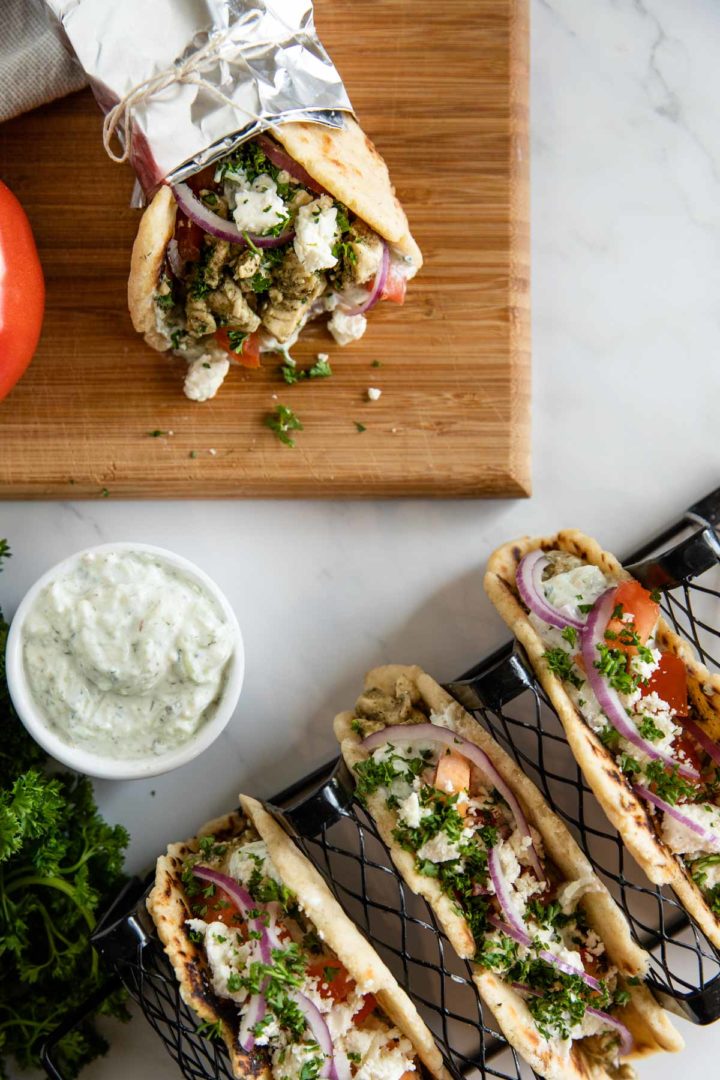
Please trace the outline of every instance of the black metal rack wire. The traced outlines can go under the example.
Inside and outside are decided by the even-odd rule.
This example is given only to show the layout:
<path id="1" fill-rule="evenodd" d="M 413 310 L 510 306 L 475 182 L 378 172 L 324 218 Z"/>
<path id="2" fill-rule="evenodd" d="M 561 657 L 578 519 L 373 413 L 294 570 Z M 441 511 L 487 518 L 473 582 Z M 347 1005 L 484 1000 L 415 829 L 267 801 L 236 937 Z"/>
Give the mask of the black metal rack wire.
<path id="1" fill-rule="evenodd" d="M 340 903 L 373 943 L 414 1000 L 433 1031 L 454 1077 L 490 1077 L 519 1080 L 532 1075 L 499 1033 L 493 1017 L 481 1003 L 472 982 L 470 965 L 455 956 L 426 903 L 411 893 L 397 875 L 370 819 L 354 799 L 352 778 L 341 761 L 330 762 L 274 798 L 271 807 L 331 885 Z M 690 921 L 669 889 L 653 887 L 625 852 L 622 842 L 607 822 L 569 752 L 561 726 L 519 648 L 508 643 L 446 688 L 477 717 L 528 773 L 570 829 L 624 911 L 636 937 L 651 955 L 650 986 L 666 1007 L 700 1025 L 720 1019 L 720 955 Z M 105 992 L 124 984 L 189 1080 L 232 1077 L 224 1047 L 205 1033 L 192 1012 L 184 1003 L 144 905 L 148 883 L 134 879 L 116 900 L 92 939 L 111 974 Z M 720 546 L 714 529 L 720 522 L 720 492 L 718 488 L 625 562 L 638 579 L 662 591 L 664 612 L 675 629 L 692 643 L 710 670 L 720 671 L 720 631 L 716 627 L 720 597 Z M 64 1080 L 53 1054 L 61 1038 L 102 1001 L 102 991 L 66 1019 L 45 1045 L 43 1061 L 52 1080 Z"/>

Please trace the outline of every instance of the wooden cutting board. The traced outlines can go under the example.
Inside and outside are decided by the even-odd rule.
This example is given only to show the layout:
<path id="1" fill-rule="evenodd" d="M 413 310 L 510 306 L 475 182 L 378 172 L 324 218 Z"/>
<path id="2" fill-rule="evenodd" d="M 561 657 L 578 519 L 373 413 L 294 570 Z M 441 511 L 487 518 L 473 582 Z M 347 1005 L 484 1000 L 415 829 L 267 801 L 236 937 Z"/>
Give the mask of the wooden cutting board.
<path id="1" fill-rule="evenodd" d="M 342 74 L 361 123 L 384 155 L 426 261 L 402 308 L 386 303 L 371 312 L 366 336 L 342 351 L 322 328 L 293 352 L 300 364 L 321 351 L 329 352 L 334 376 L 288 387 L 279 376 L 279 359 L 268 357 L 260 374 L 233 368 L 217 398 L 205 404 L 189 402 L 182 393 L 183 363 L 150 350 L 132 330 L 126 306 L 126 277 L 139 212 L 127 208 L 134 179 L 128 167 L 113 165 L 102 150 L 100 113 L 88 90 L 0 126 L 0 175 L 23 201 L 34 227 L 47 280 L 47 314 L 40 347 L 30 370 L 0 407 L 0 496 L 7 498 L 269 496 L 517 496 L 529 494 L 529 316 L 528 283 L 527 0 L 317 0 L 316 19 L 320 35 Z M 304 425 L 295 449 L 285 448 L 263 424 L 263 418 L 280 402 L 293 408 Z M 382 389 L 380 401 L 368 402 L 367 387 Z"/>

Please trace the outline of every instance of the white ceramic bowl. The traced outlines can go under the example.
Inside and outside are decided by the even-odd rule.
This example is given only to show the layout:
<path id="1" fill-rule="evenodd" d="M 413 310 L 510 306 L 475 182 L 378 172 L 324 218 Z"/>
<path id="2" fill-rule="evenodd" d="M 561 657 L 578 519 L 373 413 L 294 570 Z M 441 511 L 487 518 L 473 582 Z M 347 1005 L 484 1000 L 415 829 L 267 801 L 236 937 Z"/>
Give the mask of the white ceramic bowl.
<path id="1" fill-rule="evenodd" d="M 54 758 L 71 768 L 94 777 L 123 780 L 149 777 L 170 771 L 191 761 L 210 746 L 227 725 L 237 705 L 244 677 L 244 648 L 239 624 L 230 603 L 215 583 L 205 572 L 188 560 L 166 549 L 141 543 L 122 542 L 101 545 L 82 550 L 53 567 L 33 585 L 23 599 L 12 621 L 7 641 L 6 670 L 9 692 L 18 715 L 31 736 Z M 220 698 L 213 713 L 188 740 L 172 750 L 151 757 L 132 759 L 109 757 L 69 744 L 54 731 L 36 703 L 27 682 L 23 657 L 23 624 L 39 593 L 60 575 L 69 570 L 83 555 L 118 551 L 145 552 L 160 557 L 200 585 L 216 601 L 236 633 L 236 647 L 230 658 Z"/>

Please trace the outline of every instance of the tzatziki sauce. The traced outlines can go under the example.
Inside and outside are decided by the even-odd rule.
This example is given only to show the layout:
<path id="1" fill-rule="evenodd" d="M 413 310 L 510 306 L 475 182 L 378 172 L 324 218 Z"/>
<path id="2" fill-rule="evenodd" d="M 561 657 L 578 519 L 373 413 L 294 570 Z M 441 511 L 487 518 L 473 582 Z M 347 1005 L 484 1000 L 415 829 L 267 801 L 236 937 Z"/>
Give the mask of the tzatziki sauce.
<path id="1" fill-rule="evenodd" d="M 133 760 L 163 754 L 184 744 L 213 714 L 224 687 L 229 663 L 237 644 L 237 632 L 214 596 L 196 579 L 157 553 L 123 547 L 84 553 L 38 594 L 21 627 L 26 684 L 49 726 L 68 744 L 108 757 Z"/>

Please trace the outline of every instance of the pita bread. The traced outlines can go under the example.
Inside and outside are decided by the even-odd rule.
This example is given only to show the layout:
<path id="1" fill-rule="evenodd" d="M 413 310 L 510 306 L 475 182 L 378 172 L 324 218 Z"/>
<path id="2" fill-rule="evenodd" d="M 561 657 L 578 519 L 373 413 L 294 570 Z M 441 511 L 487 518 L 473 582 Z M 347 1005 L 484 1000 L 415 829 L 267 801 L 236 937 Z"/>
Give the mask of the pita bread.
<path id="1" fill-rule="evenodd" d="M 318 124 L 291 122 L 270 130 L 272 135 L 317 182 L 387 241 L 398 254 L 409 259 L 413 276 L 423 264 L 422 254 L 410 232 L 406 215 L 395 193 L 386 163 L 353 117 L 344 115 L 344 128 L 337 129 Z M 128 304 L 134 328 L 144 335 L 146 342 L 158 351 L 169 349 L 168 339 L 157 331 L 154 299 L 165 258 L 166 248 L 175 231 L 176 203 L 169 185 L 163 184 L 143 214 L 132 251 L 128 291 Z"/>
<path id="2" fill-rule="evenodd" d="M 168 185 L 162 185 L 143 214 L 131 254 L 131 268 L 128 283 L 128 306 L 135 331 L 144 334 L 146 342 L 158 351 L 165 351 L 169 347 L 166 338 L 157 332 L 154 299 L 165 258 L 165 251 L 174 231 L 177 205 Z"/>
<path id="3" fill-rule="evenodd" d="M 281 880 L 293 891 L 303 911 L 364 993 L 373 993 L 388 1018 L 412 1043 L 429 1076 L 450 1080 L 433 1037 L 410 1000 L 376 953 L 343 911 L 322 877 L 269 813 L 255 799 L 240 795 L 242 812 L 231 814 L 206 824 L 194 838 L 181 844 L 170 845 L 166 855 L 158 859 L 155 884 L 148 898 L 147 906 L 179 983 L 182 998 L 205 1022 L 220 1023 L 220 1031 L 229 1053 L 233 1074 L 240 1079 L 250 1077 L 271 1080 L 270 1070 L 244 1051 L 237 1042 L 239 1025 L 237 1009 L 234 1003 L 215 994 L 203 946 L 192 942 L 185 924 L 192 916 L 191 905 L 182 883 L 183 865 L 188 856 L 198 851 L 200 837 L 211 835 L 219 842 L 228 842 L 246 834 L 248 840 L 263 839 Z"/>
<path id="4" fill-rule="evenodd" d="M 307 172 L 315 180 L 400 252 L 411 257 L 417 270 L 422 266 L 422 255 L 410 233 L 407 217 L 395 193 L 385 161 L 352 115 L 344 115 L 344 127 L 339 129 L 303 122 L 291 122 L 272 129 L 272 135 Z"/>
<path id="5" fill-rule="evenodd" d="M 546 852 L 567 881 L 594 878 L 596 891 L 584 895 L 580 901 L 591 927 L 604 942 L 609 959 L 618 968 L 621 978 L 645 976 L 649 957 L 633 940 L 626 920 L 559 817 L 549 807 L 536 787 L 492 737 L 438 684 L 417 666 L 387 665 L 370 671 L 365 680 L 365 691 L 379 690 L 392 695 L 401 679 L 428 713 L 444 713 L 449 728 L 480 747 L 491 759 L 496 769 L 517 795 L 529 821 L 540 833 Z M 588 1077 L 611 1078 L 606 1065 L 592 1058 L 577 1041 L 569 1057 L 557 1040 L 547 1040 L 539 1033 L 522 996 L 492 972 L 474 965 L 474 979 L 481 997 L 492 1010 L 507 1040 L 541 1076 L 554 1080 L 577 1080 Z M 377 793 L 366 798 L 367 806 L 399 872 L 412 890 L 428 900 L 453 947 L 461 956 L 471 959 L 475 950 L 473 936 L 464 918 L 436 880 L 417 873 L 414 856 L 400 847 L 393 835 L 397 818 Z M 625 985 L 631 996 L 630 1004 L 616 1014 L 631 1030 L 637 1042 L 632 1056 L 681 1049 L 684 1044 L 667 1017 L 645 986 Z M 352 728 L 355 712 L 344 712 L 335 719 L 335 732 L 344 758 L 350 768 L 370 755 L 361 746 L 361 737 Z"/>
<path id="6" fill-rule="evenodd" d="M 598 567 L 613 581 L 629 580 L 630 576 L 613 555 L 603 550 L 596 541 L 576 530 L 565 530 L 555 536 L 535 539 L 527 537 L 500 547 L 490 558 L 485 578 L 485 588 L 493 604 L 524 648 L 563 725 L 570 748 L 595 796 L 632 855 L 655 885 L 671 885 L 686 910 L 713 944 L 720 948 L 720 921 L 711 911 L 689 873 L 658 836 L 644 802 L 635 794 L 610 753 L 582 718 L 557 675 L 550 671 L 544 658 L 546 647 L 531 624 L 519 599 L 516 583 L 517 565 L 527 553 L 536 549 L 564 551 Z M 661 619 L 657 635 L 658 646 L 681 657 L 686 664 L 690 697 L 711 737 L 717 738 L 720 733 L 720 676 L 711 674 L 698 660 L 692 648 Z"/>

